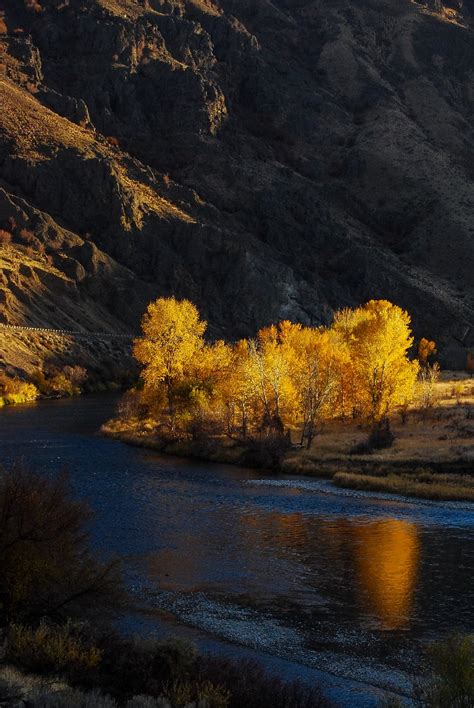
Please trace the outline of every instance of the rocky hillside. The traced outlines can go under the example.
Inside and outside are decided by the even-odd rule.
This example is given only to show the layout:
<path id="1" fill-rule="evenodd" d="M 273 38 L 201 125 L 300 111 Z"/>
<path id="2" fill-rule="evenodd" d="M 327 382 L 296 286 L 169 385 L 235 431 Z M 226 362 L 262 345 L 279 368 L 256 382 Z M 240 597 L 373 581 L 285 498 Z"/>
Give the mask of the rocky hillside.
<path id="1" fill-rule="evenodd" d="M 311 323 L 327 322 L 334 308 L 384 296 L 412 311 L 417 334 L 438 339 L 445 362 L 461 367 L 474 343 L 474 0 L 330 0 L 0 0 L 0 229 L 0 322 L 111 332 L 134 332 L 148 300 L 168 293 L 191 298 L 209 321 L 211 334 L 233 338 L 250 334 L 269 321 L 285 318 Z M 2 347 L 0 353 L 5 364 L 15 365 L 14 346 Z"/>

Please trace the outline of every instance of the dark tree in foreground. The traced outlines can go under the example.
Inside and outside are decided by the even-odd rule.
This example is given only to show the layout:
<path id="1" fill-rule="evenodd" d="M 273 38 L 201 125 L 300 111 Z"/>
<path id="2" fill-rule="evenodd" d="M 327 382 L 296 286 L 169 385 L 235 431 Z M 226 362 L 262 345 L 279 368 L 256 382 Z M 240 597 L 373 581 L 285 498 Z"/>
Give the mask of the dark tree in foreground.
<path id="1" fill-rule="evenodd" d="M 58 620 L 77 616 L 83 617 L 112 610 L 124 600 L 119 562 L 115 560 L 105 564 L 94 557 L 89 548 L 88 528 L 92 513 L 84 502 L 73 500 L 66 475 L 50 481 L 18 465 L 8 469 L 0 469 L 0 626 L 17 621 L 34 622 L 43 616 Z"/>

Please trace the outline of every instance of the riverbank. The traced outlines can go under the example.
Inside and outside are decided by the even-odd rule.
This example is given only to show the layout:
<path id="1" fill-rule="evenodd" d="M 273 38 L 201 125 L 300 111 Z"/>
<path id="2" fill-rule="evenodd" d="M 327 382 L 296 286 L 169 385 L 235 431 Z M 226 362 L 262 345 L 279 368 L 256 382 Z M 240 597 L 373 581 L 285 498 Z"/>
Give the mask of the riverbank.
<path id="1" fill-rule="evenodd" d="M 165 454 L 208 462 L 231 464 L 264 469 L 286 474 L 294 474 L 331 479 L 336 486 L 371 491 L 386 492 L 426 499 L 453 501 L 474 501 L 474 381 L 461 373 L 446 372 L 436 386 L 434 406 L 429 410 L 422 411 L 413 409 L 400 416 L 393 417 L 390 424 L 395 439 L 391 447 L 379 450 L 367 448 L 367 428 L 353 421 L 334 421 L 326 425 L 314 441 L 310 451 L 293 445 L 290 449 L 253 441 L 245 442 L 217 436 L 197 441 L 185 438 L 174 440 L 163 438 L 156 423 L 152 419 L 117 418 L 104 425 L 101 431 L 106 435 L 135 446 L 153 449 Z"/>
<path id="2" fill-rule="evenodd" d="M 144 430 L 137 426 L 112 421 L 102 427 L 102 433 L 131 445 L 155 450 L 167 455 L 209 462 L 259 468 L 279 473 L 331 479 L 335 486 L 361 490 L 385 492 L 425 499 L 453 501 L 474 501 L 474 462 L 468 450 L 463 449 L 457 454 L 434 460 L 432 456 L 404 456 L 393 450 L 385 450 L 369 455 L 358 456 L 343 452 L 329 456 L 325 452 L 323 446 L 310 451 L 294 448 L 281 453 L 264 446 L 253 445 L 247 446 L 239 442 L 222 439 L 212 439 L 203 441 L 183 440 L 172 441 L 161 438 L 152 430 Z"/>

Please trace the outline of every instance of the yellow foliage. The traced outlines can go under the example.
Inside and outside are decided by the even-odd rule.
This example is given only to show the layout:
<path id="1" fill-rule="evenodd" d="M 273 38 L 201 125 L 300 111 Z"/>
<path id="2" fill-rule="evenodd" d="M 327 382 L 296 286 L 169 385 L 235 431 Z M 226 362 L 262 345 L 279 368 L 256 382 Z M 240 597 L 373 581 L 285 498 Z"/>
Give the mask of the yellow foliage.
<path id="1" fill-rule="evenodd" d="M 250 428 L 257 416 L 257 401 L 258 379 L 257 372 L 250 357 L 250 346 L 248 340 L 241 340 L 231 349 L 231 360 L 229 368 L 230 374 L 222 380 L 219 391 L 224 407 L 224 416 L 225 426 L 228 433 L 238 430 L 244 438 L 248 435 Z"/>
<path id="2" fill-rule="evenodd" d="M 348 360 L 348 351 L 344 341 L 336 332 L 323 328 L 315 329 L 284 321 L 280 326 L 280 333 L 284 354 L 289 366 L 290 376 L 295 396 L 295 423 L 301 424 L 301 442 L 306 441 L 308 449 L 317 431 L 318 424 L 340 412 L 337 405 L 344 367 Z"/>
<path id="3" fill-rule="evenodd" d="M 135 342 L 134 354 L 143 366 L 144 400 L 161 410 L 174 433 L 178 428 L 194 435 L 207 428 L 215 432 L 224 429 L 227 434 L 279 436 L 289 429 L 297 429 L 308 448 L 325 420 L 359 414 L 375 424 L 412 399 L 419 368 L 418 362 L 408 359 L 408 352 L 413 342 L 408 313 L 387 301 L 371 301 L 360 307 L 337 312 L 332 327 L 311 328 L 285 321 L 260 330 L 254 340 L 242 340 L 231 346 L 220 340 L 208 345 L 203 338 L 206 327 L 193 303 L 163 297 L 150 304 L 142 322 L 143 337 Z"/>
<path id="4" fill-rule="evenodd" d="M 37 399 L 39 395 L 39 391 L 34 384 L 20 380 L 21 379 L 7 377 L 6 375 L 2 374 L 0 376 L 0 405 L 8 405 L 31 402 Z"/>
<path id="5" fill-rule="evenodd" d="M 296 395 L 290 373 L 290 360 L 282 344 L 282 326 L 287 323 L 282 323 L 277 327 L 273 325 L 259 331 L 256 341 L 251 342 L 249 350 L 252 378 L 257 385 L 255 393 L 258 397 L 262 411 L 261 428 L 263 432 L 283 432 L 285 423 L 291 426 L 295 419 Z"/>
<path id="6" fill-rule="evenodd" d="M 149 305 L 142 321 L 143 337 L 134 342 L 134 355 L 145 367 L 142 375 L 146 388 L 154 389 L 164 387 L 166 393 L 171 429 L 174 430 L 175 424 L 177 387 L 182 383 L 191 361 L 204 347 L 203 335 L 206 329 L 206 323 L 201 320 L 197 308 L 187 300 L 179 301 L 173 297 L 159 299 Z"/>
<path id="7" fill-rule="evenodd" d="M 396 406 L 401 405 L 412 399 L 419 368 L 418 362 L 409 360 L 407 354 L 413 343 L 410 326 L 410 318 L 407 312 L 387 301 L 381 300 L 372 300 L 363 306 L 335 318 L 335 329 L 341 333 L 349 348 L 350 356 L 354 369 L 354 392 L 357 398 L 356 402 L 363 414 L 373 422 L 379 421 L 390 413 Z"/>

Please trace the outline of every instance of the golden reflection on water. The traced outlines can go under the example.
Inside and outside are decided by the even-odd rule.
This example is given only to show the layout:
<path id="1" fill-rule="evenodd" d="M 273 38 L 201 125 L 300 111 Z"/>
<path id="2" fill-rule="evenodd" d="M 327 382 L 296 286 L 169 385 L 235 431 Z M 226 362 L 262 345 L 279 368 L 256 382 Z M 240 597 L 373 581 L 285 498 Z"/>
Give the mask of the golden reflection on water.
<path id="1" fill-rule="evenodd" d="M 361 524 L 348 519 L 338 519 L 325 524 L 320 524 L 298 513 L 273 513 L 263 517 L 249 517 L 244 521 L 252 530 L 252 535 L 258 532 L 270 536 L 277 547 L 294 549 L 302 552 L 301 562 L 313 565 L 312 576 L 320 581 L 321 575 L 315 572 L 318 561 L 340 568 L 344 567 L 350 572 L 342 582 L 350 582 L 352 576 L 358 604 L 364 611 L 375 619 L 378 627 L 389 630 L 405 629 L 409 624 L 413 608 L 413 598 L 417 580 L 420 551 L 420 543 L 416 526 L 408 521 L 393 519 L 378 520 Z M 345 573 L 339 572 L 336 576 L 343 578 Z"/>
<path id="2" fill-rule="evenodd" d="M 192 526 L 186 532 L 179 526 L 170 530 L 166 546 L 156 551 L 149 560 L 149 570 L 164 589 L 197 589 L 210 583 L 222 589 L 226 588 L 230 578 L 246 590 L 274 585 L 275 595 L 296 590 L 295 601 L 308 602 L 308 593 L 338 599 L 356 606 L 380 628 L 388 630 L 400 630 L 408 627 L 411 619 L 420 558 L 420 542 L 416 525 L 404 520 L 390 519 L 361 522 L 343 518 L 320 519 L 293 512 L 272 512 L 265 514 L 241 514 L 237 525 L 230 525 L 225 508 L 213 511 L 223 536 L 215 535 L 215 526 Z M 268 551 L 270 559 L 262 563 L 262 548 Z M 219 568 L 226 568 L 229 562 L 232 572 L 222 573 Z M 229 548 L 225 541 L 226 535 L 234 540 Z M 283 567 L 283 578 L 279 573 Z"/>
<path id="3" fill-rule="evenodd" d="M 416 527 L 407 521 L 393 519 L 373 522 L 360 526 L 355 526 L 352 531 L 356 542 L 354 546 L 354 560 L 363 602 L 368 610 L 377 616 L 385 630 L 403 629 L 408 626 L 413 604 L 413 594 L 417 576 L 420 552 L 420 546 Z"/>

